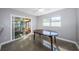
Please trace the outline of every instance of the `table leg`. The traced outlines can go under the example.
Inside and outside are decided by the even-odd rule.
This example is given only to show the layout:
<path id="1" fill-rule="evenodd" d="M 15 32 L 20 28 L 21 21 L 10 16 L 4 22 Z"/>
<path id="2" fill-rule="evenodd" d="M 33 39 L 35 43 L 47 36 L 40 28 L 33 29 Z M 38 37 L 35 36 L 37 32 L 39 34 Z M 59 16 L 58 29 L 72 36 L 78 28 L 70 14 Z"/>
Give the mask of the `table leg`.
<path id="1" fill-rule="evenodd" d="M 56 46 L 57 50 L 58 49 L 57 40 L 56 42 L 56 37 L 54 35 L 54 42 Z"/>
<path id="2" fill-rule="evenodd" d="M 53 51 L 53 43 L 52 36 L 50 36 L 51 44 L 51 51 Z"/>
<path id="3" fill-rule="evenodd" d="M 54 35 L 54 42 L 56 45 L 56 37 Z"/>
<path id="4" fill-rule="evenodd" d="M 33 38 L 35 41 L 35 31 L 34 34 Z"/>

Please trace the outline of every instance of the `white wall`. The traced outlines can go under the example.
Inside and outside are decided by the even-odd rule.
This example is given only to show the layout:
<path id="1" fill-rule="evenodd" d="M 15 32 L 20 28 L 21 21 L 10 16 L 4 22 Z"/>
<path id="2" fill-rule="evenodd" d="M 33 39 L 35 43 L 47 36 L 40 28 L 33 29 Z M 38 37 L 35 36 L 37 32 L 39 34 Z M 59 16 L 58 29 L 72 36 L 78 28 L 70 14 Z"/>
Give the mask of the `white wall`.
<path id="1" fill-rule="evenodd" d="M 11 18 L 10 17 L 11 14 L 23 16 L 27 16 L 31 18 L 32 20 L 32 26 L 33 30 L 37 28 L 39 29 L 40 28 L 52 30 L 57 31 L 59 33 L 59 37 L 74 41 L 77 41 L 78 44 L 79 42 L 79 36 L 76 35 L 79 35 L 79 19 L 79 15 L 78 17 L 79 13 L 79 9 L 73 9 L 75 8 L 69 9 L 64 9 L 59 11 L 44 15 L 36 17 L 32 15 L 27 14 L 22 12 L 7 8 L 8 9 L 2 8 L 0 8 L 0 26 L 3 26 L 4 27 L 4 31 L 3 31 L 1 35 L 0 33 L 0 43 L 7 41 L 11 40 L 10 39 L 10 34 L 11 36 L 10 31 L 11 31 L 10 28 L 11 27 L 10 22 Z M 62 22 L 61 20 L 62 24 L 63 25 L 59 28 L 55 27 L 43 27 L 42 25 L 42 21 L 40 21 L 44 18 L 47 18 L 52 16 L 61 16 L 62 18 L 61 17 Z M 77 18 L 78 20 L 76 21 Z M 77 22 L 77 24 L 75 23 Z M 76 25 L 77 25 L 78 25 L 77 27 Z M 77 40 L 76 39 L 77 37 Z"/>
<path id="2" fill-rule="evenodd" d="M 4 31 L 0 34 L 0 43 L 5 42 L 11 40 L 10 36 L 11 38 L 11 14 L 23 16 L 27 16 L 31 18 L 32 20 L 32 29 L 34 30 L 36 28 L 36 24 L 35 20 L 36 22 L 36 17 L 32 15 L 31 15 L 18 11 L 8 8 L 0 8 L 0 26 L 3 26 L 4 27 Z"/>
<path id="3" fill-rule="evenodd" d="M 77 42 L 79 46 L 79 8 L 76 9 L 77 17 Z"/>
<path id="4" fill-rule="evenodd" d="M 38 17 L 37 21 L 38 19 L 37 25 L 38 23 L 37 28 L 39 29 L 40 28 L 52 30 L 57 31 L 59 33 L 59 37 L 70 40 L 75 41 L 76 41 L 76 14 L 75 16 L 76 12 L 76 9 L 72 8 L 70 9 L 65 9 L 52 13 L 46 15 L 40 16 L 38 16 Z M 61 25 L 62 23 L 61 27 L 43 27 L 42 24 L 42 20 L 45 18 L 53 17 L 54 16 L 61 16 Z"/>

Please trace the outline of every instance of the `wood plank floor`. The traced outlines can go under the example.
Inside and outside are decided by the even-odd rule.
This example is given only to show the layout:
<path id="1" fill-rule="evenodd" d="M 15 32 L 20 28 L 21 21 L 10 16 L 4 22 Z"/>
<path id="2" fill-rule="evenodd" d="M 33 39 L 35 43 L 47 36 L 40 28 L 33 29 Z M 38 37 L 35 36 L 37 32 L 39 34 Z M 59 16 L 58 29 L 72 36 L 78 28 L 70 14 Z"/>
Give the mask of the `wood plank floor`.
<path id="1" fill-rule="evenodd" d="M 50 49 L 46 47 L 42 44 L 42 39 L 37 35 L 35 42 L 33 40 L 33 34 L 32 36 L 28 36 L 30 37 L 26 39 L 21 39 L 10 43 L 6 44 L 1 47 L 1 51 L 50 51 Z M 68 42 L 62 41 L 57 39 L 57 43 L 59 47 L 59 50 L 62 51 L 78 51 L 78 50 L 75 44 L 73 44 Z M 44 39 L 47 40 L 49 38 Z M 43 38 L 45 38 L 44 36 Z M 49 40 L 49 42 L 50 42 L 50 41 Z"/>

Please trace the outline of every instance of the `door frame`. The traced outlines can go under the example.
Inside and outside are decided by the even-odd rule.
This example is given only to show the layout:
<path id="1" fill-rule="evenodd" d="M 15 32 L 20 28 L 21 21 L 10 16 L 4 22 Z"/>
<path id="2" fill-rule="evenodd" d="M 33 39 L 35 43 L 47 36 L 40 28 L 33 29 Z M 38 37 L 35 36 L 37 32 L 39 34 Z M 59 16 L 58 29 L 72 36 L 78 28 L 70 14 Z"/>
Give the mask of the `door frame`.
<path id="1" fill-rule="evenodd" d="M 12 21 L 13 21 L 12 17 L 20 17 L 23 18 L 26 17 L 26 16 L 19 16 L 19 15 L 10 14 L 10 18 L 12 19 L 10 20 L 10 25 L 11 26 L 10 29 L 11 29 L 11 31 L 10 31 L 10 38 L 11 40 L 15 40 L 15 39 L 12 39 Z M 32 33 L 32 20 L 31 20 L 31 33 Z M 29 17 L 31 19 L 31 17 Z M 29 35 L 30 33 L 28 34 Z M 18 40 L 16 39 L 16 40 Z M 28 17 L 28 16 L 27 16 Z M 19 38 L 18 39 L 19 39 Z"/>

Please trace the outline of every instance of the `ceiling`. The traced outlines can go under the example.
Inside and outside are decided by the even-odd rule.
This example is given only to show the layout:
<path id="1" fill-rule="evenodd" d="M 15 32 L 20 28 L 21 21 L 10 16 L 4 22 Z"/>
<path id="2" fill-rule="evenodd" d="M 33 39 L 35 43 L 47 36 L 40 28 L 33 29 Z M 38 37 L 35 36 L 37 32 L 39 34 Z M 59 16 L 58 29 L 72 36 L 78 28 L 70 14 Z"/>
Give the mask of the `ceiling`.
<path id="1" fill-rule="evenodd" d="M 63 8 L 13 8 L 13 9 L 26 13 L 36 16 L 38 16 L 46 14 L 60 10 L 65 9 Z M 39 11 L 39 9 L 43 9 L 43 11 Z"/>

